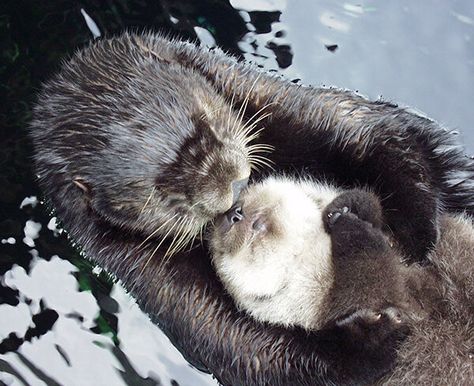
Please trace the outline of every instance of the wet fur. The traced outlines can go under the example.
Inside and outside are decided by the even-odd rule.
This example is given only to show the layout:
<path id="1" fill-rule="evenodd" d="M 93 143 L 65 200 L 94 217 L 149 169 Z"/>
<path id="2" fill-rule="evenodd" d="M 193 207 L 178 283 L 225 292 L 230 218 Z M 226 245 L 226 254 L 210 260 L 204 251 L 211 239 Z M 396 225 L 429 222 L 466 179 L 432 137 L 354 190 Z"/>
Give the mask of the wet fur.
<path id="1" fill-rule="evenodd" d="M 265 128 L 260 140 L 277 147 L 271 156 L 276 169 L 291 172 L 303 169 L 316 176 L 325 175 L 345 184 L 364 183 L 371 185 L 384 197 L 384 213 L 401 247 L 414 259 L 422 259 L 437 237 L 437 214 L 442 210 L 473 211 L 474 203 L 471 193 L 473 169 L 472 162 L 464 157 L 449 134 L 432 121 L 389 103 L 369 101 L 351 92 L 334 89 L 303 87 L 270 75 L 250 65 L 241 63 L 217 50 L 211 52 L 193 45 L 153 34 L 139 35 L 125 34 L 113 40 L 93 43 L 100 48 L 110 44 L 117 49 L 105 50 L 111 59 L 123 57 L 117 50 L 164 64 L 179 64 L 206 79 L 207 85 L 228 102 L 240 108 L 248 95 L 244 121 L 265 106 L 271 115 L 260 122 Z M 156 247 L 156 240 L 149 240 L 143 244 L 143 235 L 125 231 L 119 227 L 127 224 L 127 218 L 117 226 L 93 212 L 79 187 L 71 188 L 71 179 L 62 172 L 68 167 L 63 158 L 44 150 L 54 146 L 54 132 L 33 122 L 32 132 L 40 185 L 72 238 L 86 254 L 118 277 L 137 299 L 140 305 L 195 365 L 211 372 L 224 384 L 266 385 L 363 384 L 377 379 L 393 366 L 394 352 L 390 344 L 374 351 L 340 345 L 345 333 L 341 331 L 327 335 L 323 332 L 310 334 L 299 328 L 287 329 L 258 323 L 236 310 L 215 276 L 205 250 L 201 247 L 175 255 L 171 261 L 163 261 L 168 243 L 160 247 L 146 266 L 146 261 Z M 35 121 L 48 119 L 58 125 L 63 121 L 63 114 L 45 108 L 52 94 L 43 94 L 35 110 Z M 100 176 L 104 168 L 94 166 L 94 153 L 104 145 L 91 139 L 90 148 L 84 149 L 91 156 L 86 162 L 93 175 Z M 90 78 L 93 74 L 85 65 L 74 78 Z M 64 114 L 75 116 L 78 122 L 87 122 L 84 116 L 66 108 Z M 106 70 L 120 72 L 122 63 L 116 59 Z M 148 198 L 139 196 L 140 209 Z M 133 188 L 125 196 L 133 202 Z M 153 144 L 157 139 L 153 137 L 144 142 Z M 117 123 L 127 118 L 119 113 Z M 129 111 L 128 103 L 124 108 L 124 115 Z M 91 58 L 98 63 L 102 57 Z M 117 169 L 110 168 L 113 177 Z"/>
<path id="2" fill-rule="evenodd" d="M 440 238 L 429 258 L 431 265 L 425 269 L 431 270 L 422 282 L 419 275 L 412 277 L 410 291 L 414 298 L 419 298 L 422 306 L 429 311 L 429 317 L 410 325 L 411 333 L 399 350 L 396 369 L 384 380 L 383 385 L 471 385 L 474 378 L 474 229 L 472 218 L 463 214 L 455 216 L 448 215 L 442 216 L 440 223 L 441 233 Z"/>

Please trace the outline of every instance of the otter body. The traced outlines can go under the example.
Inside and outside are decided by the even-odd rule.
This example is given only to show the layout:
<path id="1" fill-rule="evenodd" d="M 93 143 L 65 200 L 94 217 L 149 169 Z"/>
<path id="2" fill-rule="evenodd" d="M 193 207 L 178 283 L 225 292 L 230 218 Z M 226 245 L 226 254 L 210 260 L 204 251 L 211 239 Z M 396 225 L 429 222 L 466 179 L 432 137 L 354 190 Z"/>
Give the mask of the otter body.
<path id="1" fill-rule="evenodd" d="M 472 217 L 464 214 L 442 216 L 440 223 L 440 237 L 429 257 L 430 264 L 419 272 L 410 283 L 409 293 L 426 309 L 430 311 L 428 316 L 409 325 L 411 332 L 398 350 L 396 368 L 381 383 L 385 385 L 418 385 L 429 386 L 434 384 L 445 385 L 471 385 L 474 378 L 474 251 L 474 226 Z M 419 279 L 424 273 L 425 281 Z M 422 271 L 429 269 L 429 274 Z"/>
<path id="2" fill-rule="evenodd" d="M 249 187 L 242 196 L 238 208 L 240 218 L 228 226 L 229 213 L 218 222 L 211 239 L 214 265 L 219 276 L 239 307 L 261 321 L 288 326 L 298 325 L 309 330 L 323 329 L 344 332 L 343 344 L 378 348 L 385 343 L 388 336 L 396 331 L 409 334 L 398 349 L 396 368 L 379 384 L 396 385 L 470 384 L 474 378 L 474 228 L 471 217 L 443 215 L 441 219 L 441 237 L 428 257 L 429 264 L 422 267 L 417 264 L 406 265 L 402 255 L 390 246 L 387 238 L 381 230 L 382 216 L 380 203 L 372 193 L 356 189 L 344 191 L 316 182 L 269 178 L 260 184 Z M 264 228 L 248 226 L 256 222 L 265 224 Z M 275 229 L 285 230 L 274 234 Z"/>
<path id="3" fill-rule="evenodd" d="M 223 384 L 270 385 L 359 384 L 376 380 L 393 366 L 393 357 L 379 359 L 379 351 L 358 349 L 343 350 L 323 333 L 308 333 L 303 329 L 265 326 L 238 312 L 216 277 L 203 246 L 166 258 L 171 242 L 163 236 L 177 234 L 190 223 L 188 235 L 194 233 L 216 213 L 226 210 L 233 201 L 234 182 L 246 179 L 253 151 L 245 140 L 256 138 L 245 130 L 256 122 L 265 129 L 254 144 L 271 144 L 275 149 L 269 156 L 276 170 L 290 173 L 304 169 L 314 177 L 325 176 L 345 185 L 368 184 L 384 198 L 384 214 L 398 244 L 412 259 L 423 259 L 437 236 L 438 213 L 441 209 L 473 211 L 474 203 L 469 192 L 472 185 L 473 165 L 454 144 L 450 135 L 431 121 L 388 103 L 369 101 L 348 91 L 302 87 L 267 74 L 250 65 L 241 63 L 217 50 L 211 51 L 154 34 L 124 34 L 115 38 L 97 41 L 74 55 L 45 87 L 35 107 L 31 131 L 40 186 L 72 239 L 79 244 L 86 255 L 120 278 L 142 307 L 194 365 L 213 373 Z M 236 141 L 232 127 L 248 135 Z M 259 180 L 258 170 L 252 177 Z M 208 166 L 198 159 L 208 160 Z M 388 354 L 394 351 L 387 345 Z"/>

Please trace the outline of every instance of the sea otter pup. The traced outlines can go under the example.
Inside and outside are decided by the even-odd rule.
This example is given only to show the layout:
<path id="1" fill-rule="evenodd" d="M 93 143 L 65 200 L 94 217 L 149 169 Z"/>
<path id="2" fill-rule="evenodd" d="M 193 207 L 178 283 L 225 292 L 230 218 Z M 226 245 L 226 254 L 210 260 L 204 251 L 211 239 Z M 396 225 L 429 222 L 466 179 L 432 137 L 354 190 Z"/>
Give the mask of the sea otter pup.
<path id="1" fill-rule="evenodd" d="M 374 194 L 360 189 L 342 190 L 329 185 L 309 180 L 295 181 L 291 179 L 271 177 L 258 184 L 253 185 L 246 190 L 236 206 L 220 217 L 211 233 L 210 242 L 213 263 L 219 276 L 229 293 L 240 307 L 259 320 L 289 326 L 297 325 L 309 330 L 320 329 L 337 320 L 345 318 L 352 313 L 367 309 L 379 312 L 391 306 L 387 299 L 395 299 L 397 304 L 406 303 L 403 279 L 404 266 L 401 255 L 392 248 L 380 228 L 382 224 L 382 212 L 380 203 Z"/>
<path id="2" fill-rule="evenodd" d="M 298 325 L 308 330 L 340 328 L 345 334 L 344 345 L 379 346 L 393 331 L 410 332 L 406 340 L 399 347 L 396 369 L 381 383 L 392 385 L 470 384 L 474 377 L 474 229 L 471 218 L 443 215 L 441 225 L 441 236 L 429 258 L 429 266 L 405 265 L 401 254 L 391 247 L 387 238 L 381 230 L 382 214 L 380 203 L 373 193 L 357 189 L 344 191 L 313 181 L 295 181 L 283 178 L 269 178 L 245 191 L 238 204 L 218 221 L 211 235 L 214 266 L 224 285 L 239 307 L 261 321 L 288 326 Z"/>
<path id="3" fill-rule="evenodd" d="M 344 185 L 368 184 L 384 198 L 384 214 L 398 245 L 415 259 L 422 259 L 437 236 L 437 214 L 441 208 L 452 210 L 472 210 L 474 205 L 470 191 L 474 167 L 454 144 L 451 136 L 432 121 L 388 103 L 369 101 L 348 91 L 303 87 L 275 77 L 225 55 L 219 50 L 211 51 L 155 34 L 127 34 L 107 40 L 97 40 L 75 54 L 45 87 L 34 109 L 31 131 L 40 186 L 70 235 L 86 255 L 120 278 L 141 306 L 195 365 L 212 372 L 223 384 L 358 384 L 376 379 L 393 365 L 392 361 L 378 360 L 378 353 L 343 350 L 323 333 L 308 334 L 305 330 L 265 326 L 237 312 L 215 275 L 203 245 L 169 258 L 171 240 L 162 239 L 169 232 L 172 240 L 179 231 L 180 223 L 171 229 L 160 228 L 171 213 L 176 213 L 185 228 L 187 223 L 205 223 L 213 214 L 228 208 L 243 184 L 251 161 L 248 146 L 265 144 L 274 145 L 275 151 L 268 155 L 275 169 L 290 172 L 305 170 L 316 177 L 325 175 Z M 249 128 L 256 120 L 265 130 L 249 144 L 231 140 L 233 124 L 209 125 L 223 120 L 220 114 Z M 209 103 L 224 110 L 205 110 Z M 200 163 L 199 155 L 211 161 L 210 165 Z"/>

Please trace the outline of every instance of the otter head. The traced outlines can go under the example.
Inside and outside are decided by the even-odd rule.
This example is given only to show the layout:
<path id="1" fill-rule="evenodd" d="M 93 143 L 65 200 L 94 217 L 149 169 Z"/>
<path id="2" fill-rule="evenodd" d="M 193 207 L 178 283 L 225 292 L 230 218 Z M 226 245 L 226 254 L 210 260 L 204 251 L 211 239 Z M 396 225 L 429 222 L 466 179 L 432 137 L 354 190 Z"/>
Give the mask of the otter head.
<path id="1" fill-rule="evenodd" d="M 227 290 L 239 306 L 249 312 L 257 319 L 288 325 L 299 324 L 306 325 L 317 315 L 307 315 L 309 303 L 322 302 L 331 284 L 331 240 L 324 228 L 322 214 L 325 207 L 337 196 L 338 190 L 326 184 L 316 184 L 310 181 L 295 182 L 288 179 L 269 178 L 261 183 L 251 186 L 243 192 L 240 201 L 228 212 L 219 218 L 211 234 L 210 242 L 213 262 L 217 272 Z"/>
<path id="2" fill-rule="evenodd" d="M 95 168 L 89 174 L 89 180 L 85 176 L 75 179 L 75 184 L 88 194 L 90 207 L 109 223 L 145 236 L 155 236 L 160 240 L 170 236 L 173 240 L 168 253 L 177 251 L 200 233 L 205 225 L 219 214 L 227 211 L 234 205 L 242 189 L 246 186 L 253 164 L 262 160 L 262 156 L 256 156 L 256 152 L 270 149 L 264 145 L 249 144 L 255 137 L 253 124 L 244 122 L 240 113 L 203 83 L 194 88 L 186 83 L 189 77 L 173 74 L 172 79 L 184 79 L 177 89 L 160 87 L 159 107 L 141 117 L 149 106 L 136 106 L 133 110 L 135 115 L 128 120 L 127 126 L 115 125 L 106 147 L 93 155 L 98 161 L 87 160 L 88 167 Z"/>

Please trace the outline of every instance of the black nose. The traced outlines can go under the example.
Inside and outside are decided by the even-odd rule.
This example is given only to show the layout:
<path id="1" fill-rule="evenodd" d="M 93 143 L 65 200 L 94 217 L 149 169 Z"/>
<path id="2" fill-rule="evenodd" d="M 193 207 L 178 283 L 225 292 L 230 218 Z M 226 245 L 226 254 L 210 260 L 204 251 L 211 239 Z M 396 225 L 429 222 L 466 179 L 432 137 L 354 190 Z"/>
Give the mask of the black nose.
<path id="1" fill-rule="evenodd" d="M 232 225 L 243 219 L 244 217 L 241 205 L 237 205 L 233 207 L 228 211 L 227 211 L 225 215 L 227 220 L 230 225 Z"/>
<path id="2" fill-rule="evenodd" d="M 248 182 L 248 178 L 245 178 L 245 179 L 233 181 L 231 184 L 232 191 L 233 195 L 233 205 L 236 203 L 242 190 L 247 186 Z"/>

